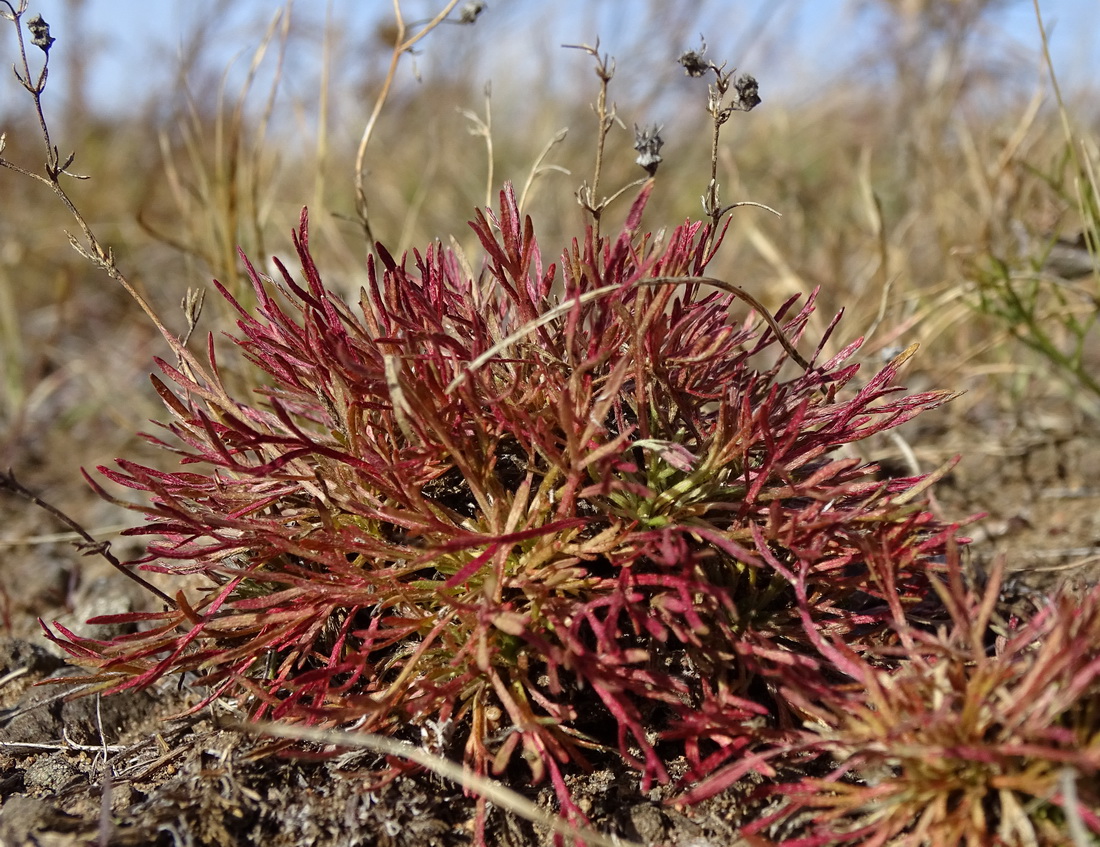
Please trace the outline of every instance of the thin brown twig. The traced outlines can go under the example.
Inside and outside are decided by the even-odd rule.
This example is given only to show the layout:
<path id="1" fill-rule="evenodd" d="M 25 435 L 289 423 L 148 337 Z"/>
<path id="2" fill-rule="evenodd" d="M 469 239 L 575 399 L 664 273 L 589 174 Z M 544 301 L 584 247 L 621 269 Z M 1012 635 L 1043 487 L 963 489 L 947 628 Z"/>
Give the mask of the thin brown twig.
<path id="1" fill-rule="evenodd" d="M 84 239 L 84 244 L 74 235 L 67 233 L 70 244 L 77 252 L 121 286 L 147 316 L 178 357 L 181 363 L 197 381 L 204 381 L 214 386 L 215 398 L 228 410 L 235 406 L 217 382 L 209 379 L 203 368 L 178 337 L 168 329 L 152 306 L 123 273 L 117 264 L 112 250 L 101 243 L 61 183 L 61 177 L 65 175 L 80 179 L 86 179 L 67 170 L 75 158 L 75 153 L 70 155 L 62 162 L 57 148 L 52 142 L 42 103 L 48 73 L 49 59 L 48 45 L 42 48 L 45 56 L 42 70 L 33 83 L 24 37 L 21 18 L 26 9 L 26 2 L 21 3 L 17 10 L 7 0 L 0 0 L 10 11 L 3 16 L 14 22 L 18 40 L 23 73 L 16 72 L 17 79 L 31 95 L 39 118 L 46 149 L 45 176 L 34 173 L 3 157 L 7 137 L 0 133 L 0 166 L 40 182 L 47 186 L 58 198 L 76 222 Z"/>
<path id="2" fill-rule="evenodd" d="M 614 198 L 597 199 L 604 161 L 606 140 L 612 126 L 617 122 L 621 124 L 616 112 L 615 103 L 608 107 L 607 96 L 610 81 L 615 73 L 615 60 L 599 53 L 600 43 L 598 37 L 594 45 L 582 44 L 566 44 L 562 47 L 580 50 L 595 58 L 595 71 L 599 81 L 599 91 L 594 109 L 598 122 L 596 152 L 592 183 L 582 182 L 576 193 L 579 204 L 591 215 L 597 247 L 600 243 L 600 225 L 603 212 Z M 615 198 L 623 193 L 624 189 L 616 193 Z"/>
<path id="3" fill-rule="evenodd" d="M 10 469 L 7 473 L 0 473 L 0 490 L 6 490 L 24 499 L 47 512 L 82 538 L 84 543 L 74 542 L 75 546 L 85 555 L 99 555 L 121 573 L 158 597 L 173 608 L 177 605 L 172 598 L 124 565 L 110 550 L 110 541 L 98 541 L 75 520 L 19 483 Z"/>
<path id="4" fill-rule="evenodd" d="M 704 39 L 699 49 L 686 52 L 679 57 L 679 62 L 690 77 L 700 77 L 713 73 L 715 80 L 708 85 L 707 113 L 712 116 L 713 126 L 711 138 L 710 177 L 707 188 L 701 199 L 705 214 L 712 220 L 707 239 L 709 245 L 716 238 L 721 218 L 740 204 L 733 204 L 723 207 L 720 200 L 718 172 L 719 146 L 722 126 L 727 122 L 735 111 L 751 111 L 759 102 L 756 80 L 747 74 L 734 81 L 734 70 L 726 71 L 726 63 L 718 64 L 704 58 L 708 47 Z M 727 94 L 733 93 L 727 102 Z"/>

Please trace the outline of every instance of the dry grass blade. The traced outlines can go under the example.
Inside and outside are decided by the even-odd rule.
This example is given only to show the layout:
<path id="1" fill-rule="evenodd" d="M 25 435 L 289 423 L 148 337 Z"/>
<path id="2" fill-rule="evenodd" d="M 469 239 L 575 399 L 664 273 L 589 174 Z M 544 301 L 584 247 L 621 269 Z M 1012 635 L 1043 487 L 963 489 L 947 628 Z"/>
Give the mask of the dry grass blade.
<path id="1" fill-rule="evenodd" d="M 1078 775 L 1073 767 L 1067 766 L 1061 770 L 1059 783 L 1063 799 L 1062 808 L 1066 815 L 1067 830 L 1073 841 L 1074 847 L 1085 847 L 1092 842 L 1086 826 L 1082 822 L 1077 800 L 1077 791 L 1076 786 Z"/>
<path id="2" fill-rule="evenodd" d="M 409 26 L 404 19 L 399 0 L 394 0 L 396 35 L 387 74 L 363 131 L 355 157 L 355 184 L 357 212 L 368 243 L 373 243 L 374 239 L 368 215 L 368 203 L 365 181 L 365 159 L 367 150 L 379 116 L 389 96 L 401 56 L 410 51 L 421 40 L 445 20 L 458 4 L 458 0 L 449 0 L 442 10 L 410 36 L 406 37 Z"/>
<path id="3" fill-rule="evenodd" d="M 610 285 L 591 290 L 549 309 L 537 318 L 526 323 L 472 360 L 459 376 L 455 377 L 447 386 L 446 393 L 450 394 L 472 373 L 520 339 L 565 314 L 578 305 L 592 302 L 608 294 L 621 289 L 622 285 Z M 740 287 L 724 280 L 700 276 L 680 276 L 676 277 L 656 277 L 634 281 L 634 285 L 645 286 L 706 284 L 730 293 L 750 305 L 761 317 L 776 336 L 779 344 L 798 366 L 808 372 L 814 369 L 811 363 L 802 356 L 788 338 L 776 320 L 760 301 Z M 910 356 L 915 350 L 914 346 L 907 352 Z"/>
<path id="4" fill-rule="evenodd" d="M 645 847 L 639 843 L 615 836 L 605 835 L 589 828 L 575 826 L 562 818 L 551 815 L 524 797 L 495 781 L 474 774 L 454 762 L 406 743 L 379 735 L 267 723 L 240 723 L 236 728 L 249 733 L 311 743 L 369 750 L 383 755 L 399 757 L 428 769 L 440 776 L 457 784 L 496 805 L 560 835 L 578 839 L 594 847 Z"/>
<path id="5" fill-rule="evenodd" d="M 568 132 L 568 128 L 562 128 L 556 132 L 552 138 L 547 142 L 539 153 L 527 176 L 520 194 L 519 207 L 524 210 L 527 206 L 527 200 L 537 178 L 546 172 L 555 171 L 568 175 L 572 172 L 560 165 L 548 165 L 544 164 L 546 158 L 554 146 L 564 141 Z"/>
<path id="6" fill-rule="evenodd" d="M 197 260 L 239 296 L 245 296 L 236 248 L 242 244 L 255 253 L 264 254 L 264 227 L 271 206 L 277 168 L 268 135 L 283 77 L 291 20 L 286 8 L 276 11 L 247 62 L 246 74 L 235 97 L 228 91 L 234 62 L 225 67 L 215 95 L 212 115 L 204 98 L 206 92 L 193 89 L 191 77 L 199 78 L 200 62 L 195 56 L 180 69 L 183 109 L 172 132 L 161 131 L 159 140 L 165 180 L 175 209 L 170 218 L 162 219 L 147 211 L 140 213 L 137 221 L 150 236 Z M 246 112 L 271 49 L 275 49 L 270 83 L 263 97 L 263 107 L 253 121 Z"/>

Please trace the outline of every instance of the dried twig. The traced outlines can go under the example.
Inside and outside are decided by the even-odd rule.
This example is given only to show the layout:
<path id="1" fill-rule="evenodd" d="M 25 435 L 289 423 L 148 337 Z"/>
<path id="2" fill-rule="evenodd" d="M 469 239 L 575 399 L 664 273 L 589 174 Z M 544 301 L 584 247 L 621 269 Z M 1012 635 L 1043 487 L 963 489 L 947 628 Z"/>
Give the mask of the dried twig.
<path id="1" fill-rule="evenodd" d="M 19 483 L 10 469 L 7 473 L 0 473 L 0 490 L 6 490 L 24 499 L 47 512 L 63 524 L 67 526 L 84 541 L 73 543 L 85 555 L 99 555 L 121 573 L 161 599 L 173 609 L 176 604 L 172 598 L 124 565 L 110 550 L 110 541 L 98 541 L 75 520 Z"/>

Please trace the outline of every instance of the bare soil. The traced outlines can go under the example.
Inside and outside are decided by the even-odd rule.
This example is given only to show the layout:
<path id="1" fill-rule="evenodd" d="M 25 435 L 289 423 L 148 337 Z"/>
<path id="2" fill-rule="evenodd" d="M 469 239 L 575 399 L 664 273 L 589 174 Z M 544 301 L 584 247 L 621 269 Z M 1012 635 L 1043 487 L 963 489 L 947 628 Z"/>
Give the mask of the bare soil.
<path id="1" fill-rule="evenodd" d="M 355 752 L 321 760 L 294 759 L 273 750 L 272 741 L 239 733 L 229 707 L 216 706 L 182 718 L 199 694 L 182 687 L 66 701 L 64 685 L 35 685 L 48 677 L 75 673 L 35 631 L 35 617 L 60 618 L 74 624 L 94 614 L 129 609 L 142 602 L 127 583 L 63 544 L 0 548 L 0 574 L 7 601 L 7 637 L 0 641 L 0 841 L 3 847 L 93 845 L 398 845 L 445 847 L 472 843 L 476 800 L 434 774 L 413 771 L 381 784 L 374 772 L 381 760 L 372 753 Z M 944 517 L 958 520 L 982 511 L 989 516 L 967 527 L 973 563 L 984 569 L 998 554 L 1006 558 L 1019 595 L 1034 598 L 1068 581 L 1094 582 L 1100 566 L 1100 454 L 1097 424 L 1063 418 L 1052 424 L 928 416 L 903 434 L 923 468 L 936 467 L 959 453 L 965 457 L 935 489 L 933 506 Z M 676 790 L 668 786 L 642 794 L 635 774 L 609 759 L 591 773 L 571 776 L 575 796 L 597 830 L 649 845 L 727 847 L 738 843 L 736 829 L 746 811 L 745 795 L 732 793 L 693 808 L 680 808 L 669 802 Z M 493 808 L 488 819 L 489 843 L 512 847 L 554 843 L 546 829 Z M 48 527 L 21 502 L 0 501 L 3 534 L 46 532 Z M 907 460 L 894 442 L 883 440 L 872 458 L 901 469 Z M 541 785 L 523 792 L 549 811 L 553 808 L 553 790 Z"/>

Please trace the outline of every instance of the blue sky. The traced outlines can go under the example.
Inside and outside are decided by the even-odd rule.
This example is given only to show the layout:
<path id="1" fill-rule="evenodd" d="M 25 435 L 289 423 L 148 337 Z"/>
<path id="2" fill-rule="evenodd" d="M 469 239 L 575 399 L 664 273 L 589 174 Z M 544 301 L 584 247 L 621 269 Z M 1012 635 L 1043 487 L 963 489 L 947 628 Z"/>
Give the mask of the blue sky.
<path id="1" fill-rule="evenodd" d="M 667 22 L 652 19 L 660 4 L 634 0 L 489 0 L 489 9 L 477 26 L 480 41 L 464 55 L 477 57 L 477 73 L 497 85 L 522 76 L 524 64 L 538 75 L 563 42 L 590 41 L 598 31 L 604 48 L 618 58 L 621 69 L 635 57 L 623 56 L 616 45 L 651 43 L 664 54 L 696 45 L 699 33 L 706 33 L 713 58 L 726 59 L 759 77 L 768 95 L 796 96 L 838 75 L 849 61 L 881 39 L 897 35 L 860 8 L 877 4 L 862 0 L 685 0 L 676 3 L 677 31 L 670 33 Z M 143 102 L 172 84 L 172 70 L 184 36 L 203 20 L 211 24 L 207 54 L 227 65 L 237 56 L 238 69 L 245 67 L 266 20 L 285 4 L 276 0 L 239 0 L 235 3 L 197 0 L 185 3 L 172 0 L 31 0 L 30 13 L 42 13 L 58 39 L 53 78 L 64 77 L 64 50 L 80 49 L 90 56 L 86 92 L 97 108 L 118 109 Z M 1041 0 L 1061 83 L 1069 89 L 1089 84 L 1100 74 L 1100 0 Z M 383 58 L 384 50 L 374 34 L 380 21 L 393 15 L 391 0 L 297 0 L 292 9 L 296 21 L 319 30 L 327 9 L 347 43 Z M 1041 73 L 1035 15 L 1031 0 L 1020 0 L 993 16 L 978 36 L 983 46 L 1037 83 Z M 438 7 L 440 0 L 404 0 L 410 20 Z M 460 27 L 450 27 L 437 38 L 442 51 L 459 50 L 445 40 L 458 40 Z M 293 60 L 306 67 L 319 56 L 315 43 L 311 49 L 298 48 Z M 0 86 L 0 109 L 10 104 L 15 86 Z M 432 42 L 418 62 L 429 68 L 437 42 Z M 5 29 L 0 49 L 13 50 L 12 36 Z M 664 35 L 679 43 L 657 46 Z M 232 13 L 219 20 L 220 10 L 229 8 Z"/>

